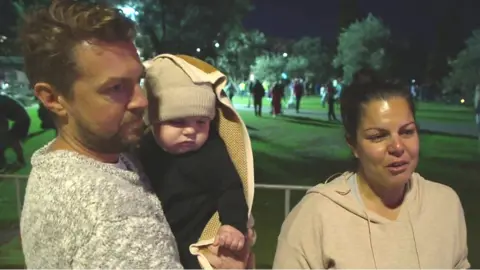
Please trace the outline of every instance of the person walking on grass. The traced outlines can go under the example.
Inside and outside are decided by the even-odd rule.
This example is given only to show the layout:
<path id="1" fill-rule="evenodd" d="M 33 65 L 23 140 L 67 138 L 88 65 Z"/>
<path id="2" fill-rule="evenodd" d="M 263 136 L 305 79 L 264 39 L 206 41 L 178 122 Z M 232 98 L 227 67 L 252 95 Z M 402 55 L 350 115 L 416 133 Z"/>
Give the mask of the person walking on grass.
<path id="1" fill-rule="evenodd" d="M 301 100 L 305 93 L 304 84 L 302 80 L 303 79 L 296 79 L 294 82 L 293 89 L 294 87 L 295 103 L 295 107 L 296 113 L 299 113 L 301 102 Z"/>
<path id="2" fill-rule="evenodd" d="M 258 79 L 254 79 L 253 81 L 250 81 L 249 86 L 249 92 L 250 92 L 253 99 L 254 110 L 255 116 L 261 117 L 262 115 L 262 105 L 263 99 L 265 96 L 265 89 L 261 83 Z"/>
<path id="3" fill-rule="evenodd" d="M 328 112 L 328 120 L 331 121 L 338 121 L 336 117 L 335 110 L 335 94 L 336 92 L 335 87 L 334 87 L 332 82 L 329 82 L 327 85 L 327 92 Z"/>

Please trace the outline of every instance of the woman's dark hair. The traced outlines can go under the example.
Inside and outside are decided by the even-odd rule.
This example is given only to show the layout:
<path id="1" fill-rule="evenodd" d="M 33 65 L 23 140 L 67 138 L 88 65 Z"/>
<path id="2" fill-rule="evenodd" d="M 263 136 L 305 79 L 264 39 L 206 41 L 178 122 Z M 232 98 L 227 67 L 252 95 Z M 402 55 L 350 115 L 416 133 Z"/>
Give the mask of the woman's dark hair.
<path id="1" fill-rule="evenodd" d="M 365 83 L 354 82 L 350 85 L 344 88 L 340 97 L 341 113 L 346 138 L 348 142 L 354 144 L 356 141 L 357 130 L 363 115 L 364 106 L 371 101 L 378 100 L 386 100 L 393 97 L 400 97 L 406 100 L 413 115 L 415 118 L 415 105 L 409 89 L 398 84 L 391 83 L 381 80 L 375 80 Z"/>

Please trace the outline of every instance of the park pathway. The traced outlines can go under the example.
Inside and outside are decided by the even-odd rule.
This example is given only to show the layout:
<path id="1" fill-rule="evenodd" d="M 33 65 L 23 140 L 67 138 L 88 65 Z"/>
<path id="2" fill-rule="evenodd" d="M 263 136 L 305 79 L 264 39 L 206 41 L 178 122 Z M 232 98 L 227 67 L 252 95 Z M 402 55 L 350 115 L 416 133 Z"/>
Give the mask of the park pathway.
<path id="1" fill-rule="evenodd" d="M 471 123 L 459 122 L 443 122 L 423 119 L 419 119 L 418 121 L 420 128 L 420 130 L 428 132 L 449 135 L 477 138 L 478 134 L 473 118 Z M 300 113 L 296 113 L 294 109 L 286 109 L 283 114 L 290 116 L 305 117 L 327 121 L 328 117 L 327 112 L 320 111 L 306 110 L 300 110 Z M 244 104 L 234 104 L 235 108 L 240 111 L 253 111 L 253 106 L 249 108 Z M 262 110 L 262 114 L 265 117 L 270 117 L 270 106 L 263 106 Z M 340 118 L 340 115 L 337 115 L 337 118 Z"/>

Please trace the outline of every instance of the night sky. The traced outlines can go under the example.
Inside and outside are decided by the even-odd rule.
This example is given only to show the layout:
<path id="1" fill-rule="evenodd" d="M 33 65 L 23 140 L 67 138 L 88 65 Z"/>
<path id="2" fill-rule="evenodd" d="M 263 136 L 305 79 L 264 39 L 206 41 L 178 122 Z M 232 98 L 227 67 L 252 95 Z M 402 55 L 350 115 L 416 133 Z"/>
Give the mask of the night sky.
<path id="1" fill-rule="evenodd" d="M 303 36 L 319 36 L 330 42 L 334 42 L 337 36 L 338 26 L 339 0 L 252 0 L 255 8 L 244 20 L 244 24 L 247 29 L 258 29 L 268 35 L 276 37 L 291 38 L 299 38 Z M 371 13 L 381 18 L 390 28 L 394 37 L 416 38 L 421 39 L 427 44 L 431 44 L 434 40 L 435 34 L 435 22 L 448 8 L 448 4 L 457 3 L 464 3 L 463 15 L 464 27 L 458 30 L 463 38 L 468 37 L 473 29 L 480 28 L 480 0 L 357 0 L 361 14 Z M 10 13 L 14 12 L 8 0 L 0 0 L 0 34 L 7 34 L 2 25 L 11 24 L 15 19 Z"/>
<path id="2" fill-rule="evenodd" d="M 338 29 L 338 19 L 339 5 L 337 0 L 253 0 L 256 9 L 244 20 L 245 27 L 249 29 L 256 28 L 268 35 L 287 38 L 298 38 L 305 35 L 314 36 L 319 36 L 330 41 L 335 41 Z M 435 22 L 451 3 L 455 1 L 455 3 L 464 2 L 465 7 L 463 11 L 464 27 L 459 29 L 464 37 L 468 37 L 473 29 L 480 28 L 480 0 L 475 0 L 357 0 L 361 14 L 366 14 L 370 12 L 374 15 L 380 17 L 390 27 L 393 36 L 422 38 L 427 44 L 431 43 L 434 37 L 434 30 Z"/>

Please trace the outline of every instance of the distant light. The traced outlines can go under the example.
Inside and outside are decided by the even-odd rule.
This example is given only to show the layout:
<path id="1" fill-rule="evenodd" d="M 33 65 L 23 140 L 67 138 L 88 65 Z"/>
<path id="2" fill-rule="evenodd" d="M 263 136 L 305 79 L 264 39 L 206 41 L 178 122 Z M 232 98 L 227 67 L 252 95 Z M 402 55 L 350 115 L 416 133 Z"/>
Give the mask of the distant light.
<path id="1" fill-rule="evenodd" d="M 217 48 L 219 48 L 220 44 L 217 42 L 213 45 Z"/>
<path id="2" fill-rule="evenodd" d="M 288 53 L 283 53 L 283 57 L 287 57 L 288 55 Z"/>
<path id="3" fill-rule="evenodd" d="M 255 75 L 254 74 L 250 74 L 249 79 L 251 80 L 249 81 L 254 81 L 255 79 Z"/>
<path id="4" fill-rule="evenodd" d="M 338 81 L 336 79 L 332 81 L 333 88 L 334 86 L 335 88 L 338 84 Z"/>
<path id="5" fill-rule="evenodd" d="M 135 8 L 131 6 L 127 5 L 121 5 L 116 7 L 122 11 L 123 14 L 132 20 L 136 21 L 136 16 L 139 15 L 139 12 L 135 10 Z"/>
<path id="6" fill-rule="evenodd" d="M 200 50 L 202 49 L 198 48 L 196 50 L 198 53 L 202 51 Z"/>
<path id="7" fill-rule="evenodd" d="M 465 103 L 465 99 L 462 99 L 461 98 L 460 103 L 464 104 Z"/>
<path id="8" fill-rule="evenodd" d="M 284 71 L 281 75 L 282 79 L 287 79 L 288 77 L 288 76 Z"/>
<path id="9" fill-rule="evenodd" d="M 413 78 L 411 82 L 414 83 L 417 81 L 414 79 Z"/>

